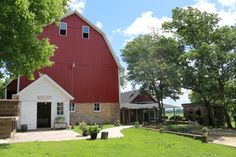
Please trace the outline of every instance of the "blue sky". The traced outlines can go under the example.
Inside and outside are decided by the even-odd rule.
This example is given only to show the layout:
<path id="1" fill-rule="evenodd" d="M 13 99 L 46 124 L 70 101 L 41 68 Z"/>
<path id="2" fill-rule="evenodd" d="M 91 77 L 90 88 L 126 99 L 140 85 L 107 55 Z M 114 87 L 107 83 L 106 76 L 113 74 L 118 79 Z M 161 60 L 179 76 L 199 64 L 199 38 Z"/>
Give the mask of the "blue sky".
<path id="1" fill-rule="evenodd" d="M 160 27 L 163 22 L 171 19 L 171 10 L 177 7 L 182 7 L 191 6 L 197 8 L 202 11 L 206 11 L 212 13 L 217 13 L 221 19 L 220 24 L 221 26 L 226 25 L 235 25 L 236 21 L 236 0 L 163 0 L 97 0 L 71 0 L 70 7 L 73 10 L 77 10 L 90 21 L 98 26 L 107 36 L 111 44 L 123 67 L 127 66 L 122 60 L 120 51 L 124 46 L 126 42 L 131 40 L 140 34 L 148 33 L 155 30 L 161 33 Z M 184 91 L 185 94 L 181 96 L 179 103 L 190 101 L 187 99 L 188 91 Z M 128 84 L 124 90 L 128 90 L 132 87 Z"/>

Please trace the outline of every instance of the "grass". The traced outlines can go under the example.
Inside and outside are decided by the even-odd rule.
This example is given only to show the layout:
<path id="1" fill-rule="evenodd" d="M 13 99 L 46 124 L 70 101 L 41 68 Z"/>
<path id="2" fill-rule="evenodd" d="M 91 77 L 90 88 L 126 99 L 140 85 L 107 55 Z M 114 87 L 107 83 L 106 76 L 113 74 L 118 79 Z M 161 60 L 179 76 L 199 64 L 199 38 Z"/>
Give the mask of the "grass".
<path id="1" fill-rule="evenodd" d="M 236 149 L 224 146 L 213 144 L 204 144 L 197 140 L 193 140 L 189 138 L 174 135 L 166 134 L 160 134 L 159 132 L 149 131 L 148 130 L 131 128 L 132 129 L 125 129 L 123 132 L 126 137 L 119 139 L 101 140 L 91 141 L 87 140 L 73 141 L 51 142 L 38 142 L 22 143 L 6 145 L 0 145 L 0 156 L 3 157 L 61 157 L 120 157 L 126 156 L 131 157 L 232 157 L 236 155 Z"/>
<path id="2" fill-rule="evenodd" d="M 81 134 L 82 134 L 82 130 L 80 129 L 79 125 L 75 126 L 74 127 L 72 130 Z M 102 125 L 102 129 L 105 129 L 115 127 L 114 125 L 110 124 L 104 124 L 106 125 Z"/>

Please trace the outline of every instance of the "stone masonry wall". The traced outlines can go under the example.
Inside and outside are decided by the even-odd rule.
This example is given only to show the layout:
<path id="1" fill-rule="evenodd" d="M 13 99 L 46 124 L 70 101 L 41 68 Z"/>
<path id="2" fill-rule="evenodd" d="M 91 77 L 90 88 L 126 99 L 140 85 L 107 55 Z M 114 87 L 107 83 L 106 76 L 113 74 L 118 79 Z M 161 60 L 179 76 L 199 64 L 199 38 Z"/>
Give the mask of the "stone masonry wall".
<path id="1" fill-rule="evenodd" d="M 100 112 L 94 112 L 94 103 L 77 103 L 76 106 L 76 111 L 70 113 L 70 123 L 73 124 L 77 124 L 80 122 L 84 121 L 87 123 L 91 123 L 104 124 L 113 123 L 118 120 L 120 119 L 120 107 L 119 103 L 100 103 Z"/>

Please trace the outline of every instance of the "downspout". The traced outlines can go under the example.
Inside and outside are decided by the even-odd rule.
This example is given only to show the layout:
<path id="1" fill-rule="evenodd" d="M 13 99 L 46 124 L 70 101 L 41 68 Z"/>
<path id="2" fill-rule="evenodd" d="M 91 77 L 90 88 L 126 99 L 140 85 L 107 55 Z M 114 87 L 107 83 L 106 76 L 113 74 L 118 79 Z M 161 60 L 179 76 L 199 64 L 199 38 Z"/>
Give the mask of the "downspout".
<path id="1" fill-rule="evenodd" d="M 17 94 L 20 90 L 20 77 L 18 75 L 17 82 Z"/>
<path id="2" fill-rule="evenodd" d="M 4 90 L 4 98 L 7 99 L 7 85 Z"/>

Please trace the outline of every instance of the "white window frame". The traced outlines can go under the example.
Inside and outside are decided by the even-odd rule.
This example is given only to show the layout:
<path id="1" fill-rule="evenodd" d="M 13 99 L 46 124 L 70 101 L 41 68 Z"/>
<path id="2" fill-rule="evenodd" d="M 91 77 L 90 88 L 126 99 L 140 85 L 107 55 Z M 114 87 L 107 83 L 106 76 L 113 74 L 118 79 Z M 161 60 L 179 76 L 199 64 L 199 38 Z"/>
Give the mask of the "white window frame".
<path id="1" fill-rule="evenodd" d="M 83 25 L 82 28 L 82 38 L 85 39 L 89 39 L 90 37 L 90 27 L 89 26 Z M 88 38 L 84 38 L 83 33 L 84 35 L 84 28 L 87 27 L 88 29 Z"/>
<path id="2" fill-rule="evenodd" d="M 57 102 L 57 108 L 56 108 L 56 111 L 58 116 L 64 115 L 64 103 L 63 102 Z M 58 105 L 63 105 L 59 108 L 59 106 Z M 61 108 L 63 108 L 61 109 Z M 63 112 L 61 113 L 61 112 Z M 59 109 L 59 110 L 58 110 Z M 60 113 L 59 112 L 60 112 Z M 59 114 L 58 113 L 59 113 Z"/>
<path id="3" fill-rule="evenodd" d="M 93 107 L 93 111 L 96 112 L 100 112 L 101 110 L 101 104 L 99 103 L 94 103 Z M 97 105 L 99 105 L 99 110 L 95 110 L 95 105 L 99 104 Z"/>
<path id="4" fill-rule="evenodd" d="M 62 36 L 67 36 L 68 28 L 68 26 L 66 22 L 60 22 L 59 27 L 59 35 Z M 66 33 L 67 34 L 63 35 L 60 33 L 61 27 L 61 23 L 62 23 L 66 25 L 66 30 L 65 28 Z"/>
<path id="5" fill-rule="evenodd" d="M 71 112 L 75 112 L 76 110 L 76 104 L 74 103 L 70 103 L 69 106 L 69 111 Z M 74 110 L 71 110 L 71 105 L 74 105 L 74 109 L 73 107 Z"/>

